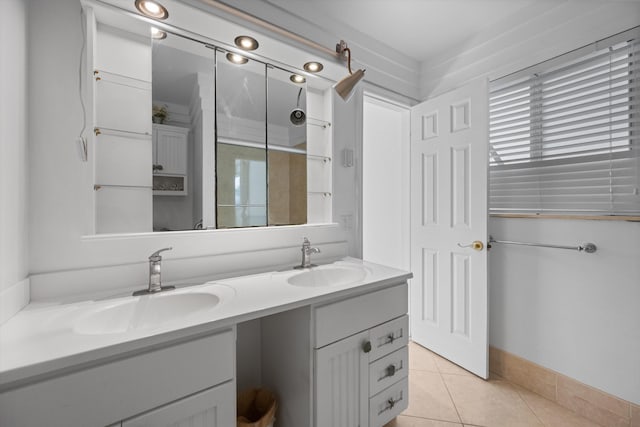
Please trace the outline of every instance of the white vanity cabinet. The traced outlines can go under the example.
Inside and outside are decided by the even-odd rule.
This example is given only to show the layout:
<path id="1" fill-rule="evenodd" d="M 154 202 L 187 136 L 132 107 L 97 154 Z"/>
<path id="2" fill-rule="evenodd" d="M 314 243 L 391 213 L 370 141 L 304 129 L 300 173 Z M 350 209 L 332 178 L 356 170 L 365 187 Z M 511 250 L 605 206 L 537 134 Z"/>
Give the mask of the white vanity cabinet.
<path id="1" fill-rule="evenodd" d="M 235 388 L 232 382 L 227 383 L 148 412 L 115 425 L 113 427 L 207 427 L 226 427 L 234 425 L 236 421 L 235 412 Z"/>
<path id="2" fill-rule="evenodd" d="M 200 422 L 199 426 L 208 427 L 235 425 L 235 327 L 160 348 L 154 345 L 150 346 L 153 350 L 121 358 L 0 393 L 0 425 L 15 427 L 45 426 L 50 427 L 123 426 L 130 427 L 135 426 L 192 425 L 188 422 Z"/>
<path id="3" fill-rule="evenodd" d="M 317 307 L 314 311 L 315 319 L 315 427 L 381 427 L 407 408 L 408 344 L 407 287 L 405 283 L 391 287 Z"/>

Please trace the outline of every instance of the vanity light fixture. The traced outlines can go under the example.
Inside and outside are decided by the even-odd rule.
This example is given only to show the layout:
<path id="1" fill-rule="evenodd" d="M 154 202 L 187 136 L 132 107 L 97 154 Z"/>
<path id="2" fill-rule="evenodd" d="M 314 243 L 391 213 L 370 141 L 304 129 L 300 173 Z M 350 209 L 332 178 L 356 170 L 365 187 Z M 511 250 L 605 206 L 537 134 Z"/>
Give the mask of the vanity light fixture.
<path id="1" fill-rule="evenodd" d="M 344 78 L 334 85 L 333 87 L 336 92 L 345 102 L 349 101 L 355 91 L 354 90 L 355 87 L 364 76 L 365 70 L 361 69 L 357 70 L 354 74 L 351 69 L 351 52 L 344 40 L 341 40 L 340 43 L 336 44 L 336 51 L 340 57 L 344 58 L 344 53 L 348 54 L 347 55 L 348 67 L 349 75 Z"/>
<path id="2" fill-rule="evenodd" d="M 138 11 L 147 16 L 156 19 L 168 19 L 169 14 L 166 8 L 159 3 L 155 1 L 149 0 L 135 0 L 135 6 L 138 10 Z"/>
<path id="3" fill-rule="evenodd" d="M 256 50 L 259 46 L 259 44 L 257 40 L 249 36 L 239 36 L 234 39 L 234 41 L 235 45 L 240 48 L 247 51 L 251 51 Z"/>
<path id="4" fill-rule="evenodd" d="M 248 59 L 240 55 L 233 53 L 227 53 L 226 55 L 226 59 L 230 62 L 234 63 L 235 64 L 244 64 L 248 62 Z"/>
<path id="5" fill-rule="evenodd" d="M 296 74 L 292 74 L 290 77 L 290 79 L 293 83 L 300 84 L 304 83 L 306 82 L 306 78 L 303 76 Z"/>
<path id="6" fill-rule="evenodd" d="M 308 62 L 304 64 L 303 68 L 308 72 L 312 73 L 316 73 L 320 72 L 323 68 L 322 64 L 318 62 L 312 61 L 313 62 Z"/>
<path id="7" fill-rule="evenodd" d="M 165 39 L 167 37 L 167 33 L 164 31 L 157 29 L 159 28 L 152 27 L 151 29 L 151 33 L 152 39 L 159 40 Z"/>

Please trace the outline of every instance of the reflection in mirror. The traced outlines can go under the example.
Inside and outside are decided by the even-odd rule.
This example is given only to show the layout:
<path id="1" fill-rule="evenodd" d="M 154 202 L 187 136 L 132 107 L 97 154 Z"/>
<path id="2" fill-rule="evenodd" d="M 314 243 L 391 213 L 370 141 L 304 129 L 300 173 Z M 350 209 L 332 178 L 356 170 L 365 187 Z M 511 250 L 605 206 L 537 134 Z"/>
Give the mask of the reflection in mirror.
<path id="1" fill-rule="evenodd" d="M 216 146 L 217 210 L 216 214 L 217 228 L 229 228 L 267 225 L 267 160 L 265 122 L 266 116 L 266 64 L 218 51 L 216 55 L 216 137 Z"/>
<path id="2" fill-rule="evenodd" d="M 153 40 L 152 65 L 153 137 L 152 141 L 153 203 L 153 231 L 187 230 L 200 227 L 203 220 L 203 176 L 213 178 L 213 170 L 207 170 L 204 154 L 213 152 L 213 92 L 214 58 L 213 51 L 201 44 L 170 33 L 166 38 Z"/>
<path id="3" fill-rule="evenodd" d="M 267 71 L 267 131 L 268 153 L 268 225 L 306 224 L 307 220 L 307 162 L 306 151 L 307 143 L 306 120 L 306 89 L 304 81 L 297 83 L 290 71 L 269 67 Z"/>
<path id="4" fill-rule="evenodd" d="M 330 116 L 330 94 L 322 82 L 308 75 L 309 91 L 304 77 L 262 62 L 242 57 L 168 31 L 164 39 L 152 39 L 149 23 L 133 21 L 138 24 L 113 27 L 99 23 L 95 28 L 96 43 L 91 74 L 95 108 L 94 117 L 95 171 L 92 184 L 95 194 L 91 233 L 125 233 L 282 225 L 327 222 L 331 217 L 331 124 L 321 119 Z"/>

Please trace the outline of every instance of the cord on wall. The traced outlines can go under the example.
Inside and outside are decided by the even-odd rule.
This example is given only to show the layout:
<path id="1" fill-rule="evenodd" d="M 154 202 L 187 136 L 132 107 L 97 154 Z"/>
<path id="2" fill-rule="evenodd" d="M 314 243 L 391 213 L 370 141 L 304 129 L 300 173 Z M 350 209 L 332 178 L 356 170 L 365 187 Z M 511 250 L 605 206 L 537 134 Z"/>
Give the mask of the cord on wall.
<path id="1" fill-rule="evenodd" d="M 85 25 L 84 13 L 82 8 L 80 8 L 81 27 L 82 43 L 79 57 L 78 74 L 78 93 L 81 106 L 83 119 L 82 123 L 82 127 L 76 141 L 79 146 L 81 159 L 84 163 L 88 161 L 88 144 L 84 135 L 86 128 L 86 108 L 84 102 L 82 91 L 82 79 L 83 75 L 82 71 L 83 67 L 83 58 L 86 44 Z"/>

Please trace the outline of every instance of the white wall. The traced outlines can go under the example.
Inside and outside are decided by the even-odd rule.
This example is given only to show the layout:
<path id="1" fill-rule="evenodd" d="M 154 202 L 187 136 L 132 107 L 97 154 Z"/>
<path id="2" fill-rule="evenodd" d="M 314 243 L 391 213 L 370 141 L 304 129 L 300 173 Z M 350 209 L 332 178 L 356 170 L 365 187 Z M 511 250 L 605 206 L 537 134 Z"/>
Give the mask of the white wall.
<path id="1" fill-rule="evenodd" d="M 333 139 L 333 221 L 339 223 L 341 227 L 347 234 L 349 255 L 361 258 L 363 254 L 363 232 L 362 228 L 363 208 L 363 96 L 365 92 L 371 96 L 388 100 L 393 103 L 410 106 L 415 104 L 414 100 L 365 82 L 361 82 L 357 88 L 355 93 L 349 102 L 345 102 L 338 96 L 333 96 L 333 117 L 332 121 Z M 343 166 L 343 158 L 344 150 L 353 150 L 353 167 L 347 167 Z"/>
<path id="2" fill-rule="evenodd" d="M 339 223 L 342 229 L 347 233 L 349 244 L 349 255 L 361 258 L 362 251 L 361 246 L 361 227 L 360 223 L 361 211 L 361 196 L 360 179 L 362 163 L 361 151 L 362 131 L 362 93 L 360 89 L 349 102 L 345 102 L 337 96 L 333 95 L 333 116 L 332 120 L 333 140 L 333 220 Z M 343 163 L 343 157 L 345 150 L 350 150 L 353 154 L 354 161 L 352 167 L 346 167 Z"/>
<path id="3" fill-rule="evenodd" d="M 26 219 L 28 210 L 27 183 L 28 150 L 27 117 L 27 49 L 29 40 L 27 36 L 27 7 L 23 0 L 8 0 L 3 2 L 3 11 L 0 15 L 0 178 L 0 324 L 28 301 L 28 228 Z"/>
<path id="4" fill-rule="evenodd" d="M 540 219 L 513 219 L 493 218 L 490 222 L 490 232 L 495 239 L 570 245 L 592 242 L 597 245 L 597 253 L 590 254 L 547 248 L 509 246 L 495 244 L 490 253 L 490 341 L 492 345 L 632 402 L 640 403 L 640 275 L 640 222 Z"/>
<path id="5" fill-rule="evenodd" d="M 365 260 L 407 270 L 410 270 L 410 190 L 410 156 L 410 111 L 408 107 L 396 104 L 366 93 L 363 102 L 363 154 L 362 186 L 363 190 L 362 211 L 362 256 Z"/>
<path id="6" fill-rule="evenodd" d="M 627 400 L 640 403 L 640 305 L 640 274 L 639 261 L 640 223 L 602 221 L 503 219 L 491 219 L 489 231 L 497 239 L 569 244 L 593 240 L 600 248 L 596 254 L 591 255 L 546 249 L 495 246 L 490 255 L 490 344 Z M 547 14 L 525 22 L 514 30 L 506 32 L 493 28 L 471 40 L 459 50 L 441 58 L 434 58 L 422 65 L 421 90 L 423 99 L 442 93 L 481 77 L 497 78 L 636 26 L 640 21 L 640 2 L 628 2 L 562 1 Z"/>
<path id="7" fill-rule="evenodd" d="M 496 26 L 478 34 L 469 40 L 458 50 L 449 52 L 438 58 L 431 58 L 421 64 L 420 87 L 421 100 L 460 86 L 480 76 L 492 79 L 503 76 L 585 45 L 608 37 L 638 25 L 640 21 L 640 2 L 630 1 L 569 0 L 556 2 L 555 7 L 549 9 L 547 13 L 530 18 L 526 7 L 513 19 L 523 23 L 516 27 L 508 29 Z M 532 8 L 538 8 L 533 3 Z"/>
<path id="8" fill-rule="evenodd" d="M 163 254 L 164 261 L 163 278 L 169 281 L 203 277 L 220 276 L 267 269 L 271 266 L 291 266 L 299 261 L 300 246 L 305 235 L 324 252 L 317 259 L 346 255 L 345 235 L 338 227 L 331 225 L 314 225 L 265 229 L 190 231 L 178 233 L 153 233 L 137 235 L 87 236 L 86 211 L 91 204 L 87 170 L 88 164 L 81 161 L 75 140 L 82 126 L 82 117 L 78 93 L 78 70 L 82 39 L 81 34 L 80 5 L 78 0 L 32 0 L 29 11 L 30 37 L 34 42 L 30 47 L 29 116 L 37 119 L 30 122 L 29 188 L 30 202 L 29 217 L 30 243 L 29 272 L 31 276 L 32 298 L 38 299 L 127 288 L 144 285 L 148 273 L 147 258 L 154 250 L 173 245 L 173 251 Z M 28 181 L 11 179 L 21 184 Z"/>

